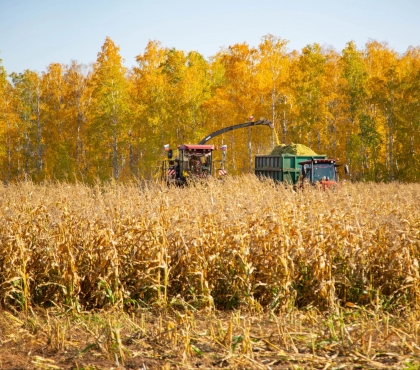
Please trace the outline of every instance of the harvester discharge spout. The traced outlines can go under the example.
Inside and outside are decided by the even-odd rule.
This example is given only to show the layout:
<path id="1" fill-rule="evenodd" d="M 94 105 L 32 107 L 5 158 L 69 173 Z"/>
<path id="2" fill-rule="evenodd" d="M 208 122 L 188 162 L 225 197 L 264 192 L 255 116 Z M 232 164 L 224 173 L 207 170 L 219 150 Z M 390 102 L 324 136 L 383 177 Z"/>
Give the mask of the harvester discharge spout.
<path id="1" fill-rule="evenodd" d="M 212 138 L 227 132 L 238 129 L 248 127 L 260 125 L 266 125 L 270 127 L 272 129 L 274 129 L 274 126 L 272 122 L 265 119 L 264 119 L 253 122 L 253 121 L 227 127 L 224 128 L 214 132 L 208 135 L 199 142 L 199 146 L 204 144 Z"/>

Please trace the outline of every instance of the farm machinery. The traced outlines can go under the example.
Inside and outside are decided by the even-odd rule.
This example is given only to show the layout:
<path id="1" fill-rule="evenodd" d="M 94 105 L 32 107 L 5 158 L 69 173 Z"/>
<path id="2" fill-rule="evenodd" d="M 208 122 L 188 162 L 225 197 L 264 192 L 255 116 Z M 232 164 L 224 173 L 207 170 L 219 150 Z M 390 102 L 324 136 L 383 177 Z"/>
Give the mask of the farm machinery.
<path id="1" fill-rule="evenodd" d="M 284 182 L 293 185 L 297 188 L 303 188 L 306 184 L 319 185 L 325 188 L 338 187 L 339 175 L 337 169 L 342 165 L 338 163 L 338 159 L 330 159 L 325 155 L 295 155 L 287 154 L 275 155 L 256 156 L 255 161 L 255 174 L 260 177 L 266 177 L 278 182 Z M 345 164 L 344 169 L 346 175 L 349 173 L 348 166 Z"/>
<path id="2" fill-rule="evenodd" d="M 301 167 L 301 175 L 299 180 L 298 186 L 304 187 L 305 182 L 309 183 L 313 185 L 319 184 L 324 188 L 333 188 L 338 186 L 339 176 L 337 168 L 343 165 L 338 164 L 336 159 L 312 159 L 305 160 L 298 163 Z M 348 166 L 344 164 L 344 170 L 346 175 L 350 174 L 349 173 Z"/>
<path id="3" fill-rule="evenodd" d="M 162 180 L 169 184 L 182 185 L 192 180 L 196 180 L 205 179 L 211 176 L 220 178 L 225 176 L 227 173 L 225 166 L 227 146 L 223 144 L 220 148 L 222 155 L 218 169 L 216 166 L 216 161 L 213 160 L 213 152 L 218 149 L 213 145 L 205 144 L 211 139 L 227 132 L 243 128 L 255 126 L 268 126 L 272 129 L 274 128 L 272 122 L 264 119 L 256 121 L 252 119 L 248 122 L 226 127 L 216 131 L 206 136 L 197 144 L 183 144 L 177 146 L 178 154 L 175 159 L 172 151 L 167 144 L 165 147 L 168 159 L 163 161 L 162 170 Z"/>

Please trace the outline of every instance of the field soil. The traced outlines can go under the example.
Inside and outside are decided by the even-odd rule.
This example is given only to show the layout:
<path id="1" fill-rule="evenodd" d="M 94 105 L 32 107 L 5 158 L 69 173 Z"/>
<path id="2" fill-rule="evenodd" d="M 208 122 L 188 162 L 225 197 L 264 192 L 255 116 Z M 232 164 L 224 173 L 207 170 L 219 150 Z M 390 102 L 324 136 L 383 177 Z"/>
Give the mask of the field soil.
<path id="1" fill-rule="evenodd" d="M 257 369 L 298 369 L 302 368 L 325 369 L 418 369 L 420 350 L 416 343 L 416 333 L 407 331 L 407 324 L 401 324 L 404 320 L 355 307 L 351 309 L 340 309 L 334 314 L 321 314 L 315 310 L 293 311 L 275 314 L 258 314 L 236 310 L 231 312 L 189 311 L 148 311 L 129 314 L 122 312 L 91 313 L 71 315 L 50 310 L 34 313 L 29 316 L 4 314 L 1 322 L 2 344 L 0 348 L 0 364 L 2 369 L 184 369 L 192 368 Z"/>

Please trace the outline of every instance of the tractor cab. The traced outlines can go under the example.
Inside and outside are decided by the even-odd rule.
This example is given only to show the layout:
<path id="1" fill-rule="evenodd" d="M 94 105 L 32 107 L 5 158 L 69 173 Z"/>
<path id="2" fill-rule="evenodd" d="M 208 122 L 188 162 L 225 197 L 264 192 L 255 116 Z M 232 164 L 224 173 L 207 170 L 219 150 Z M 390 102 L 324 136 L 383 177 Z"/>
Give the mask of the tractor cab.
<path id="1" fill-rule="evenodd" d="M 341 164 L 337 164 L 335 159 L 312 159 L 304 161 L 298 163 L 301 167 L 302 183 L 305 181 L 309 182 L 311 184 L 319 184 L 326 188 L 338 186 L 338 178 L 337 167 L 341 166 Z M 348 168 L 349 167 L 345 166 L 345 173 L 348 174 Z"/>
<path id="2" fill-rule="evenodd" d="M 168 169 L 164 170 L 164 179 L 169 184 L 183 185 L 190 180 L 194 180 L 205 179 L 214 174 L 213 151 L 216 149 L 214 145 L 182 144 L 177 147 L 178 151 L 178 156 L 174 160 L 172 150 L 168 149 L 168 159 L 166 167 Z"/>

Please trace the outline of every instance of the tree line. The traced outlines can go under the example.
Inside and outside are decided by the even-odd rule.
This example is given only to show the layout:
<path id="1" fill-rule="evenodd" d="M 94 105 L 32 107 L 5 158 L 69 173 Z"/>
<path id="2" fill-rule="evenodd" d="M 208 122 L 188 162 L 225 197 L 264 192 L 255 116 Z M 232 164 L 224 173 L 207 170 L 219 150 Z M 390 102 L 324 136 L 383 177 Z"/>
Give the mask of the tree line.
<path id="1" fill-rule="evenodd" d="M 208 134 L 223 127 L 247 121 L 249 117 L 266 118 L 274 122 L 275 133 L 263 126 L 231 132 L 213 139 L 212 145 L 228 144 L 227 169 L 233 174 L 252 172 L 254 155 L 268 154 L 277 142 L 305 144 L 320 154 L 326 154 L 349 164 L 352 180 L 412 182 L 420 180 L 420 48 L 411 46 L 404 54 L 397 53 L 385 43 L 370 41 L 361 50 L 351 40 L 341 52 L 315 44 L 308 45 L 300 51 L 289 51 L 287 40 L 266 34 L 256 48 L 244 43 L 224 48 L 207 60 L 198 52 L 166 48 L 156 41 L 150 41 L 143 52 L 136 57 L 136 67 L 129 69 L 125 68 L 118 48 L 108 36 L 93 66 L 81 65 L 74 61 L 69 65 L 51 63 L 42 74 L 30 70 L 8 74 L 0 63 L 0 179 L 6 184 L 12 181 L 28 179 L 38 182 L 46 179 L 89 182 L 115 180 L 149 179 L 157 176 L 159 165 L 165 154 L 163 147 L 168 144 L 196 143 Z"/>

